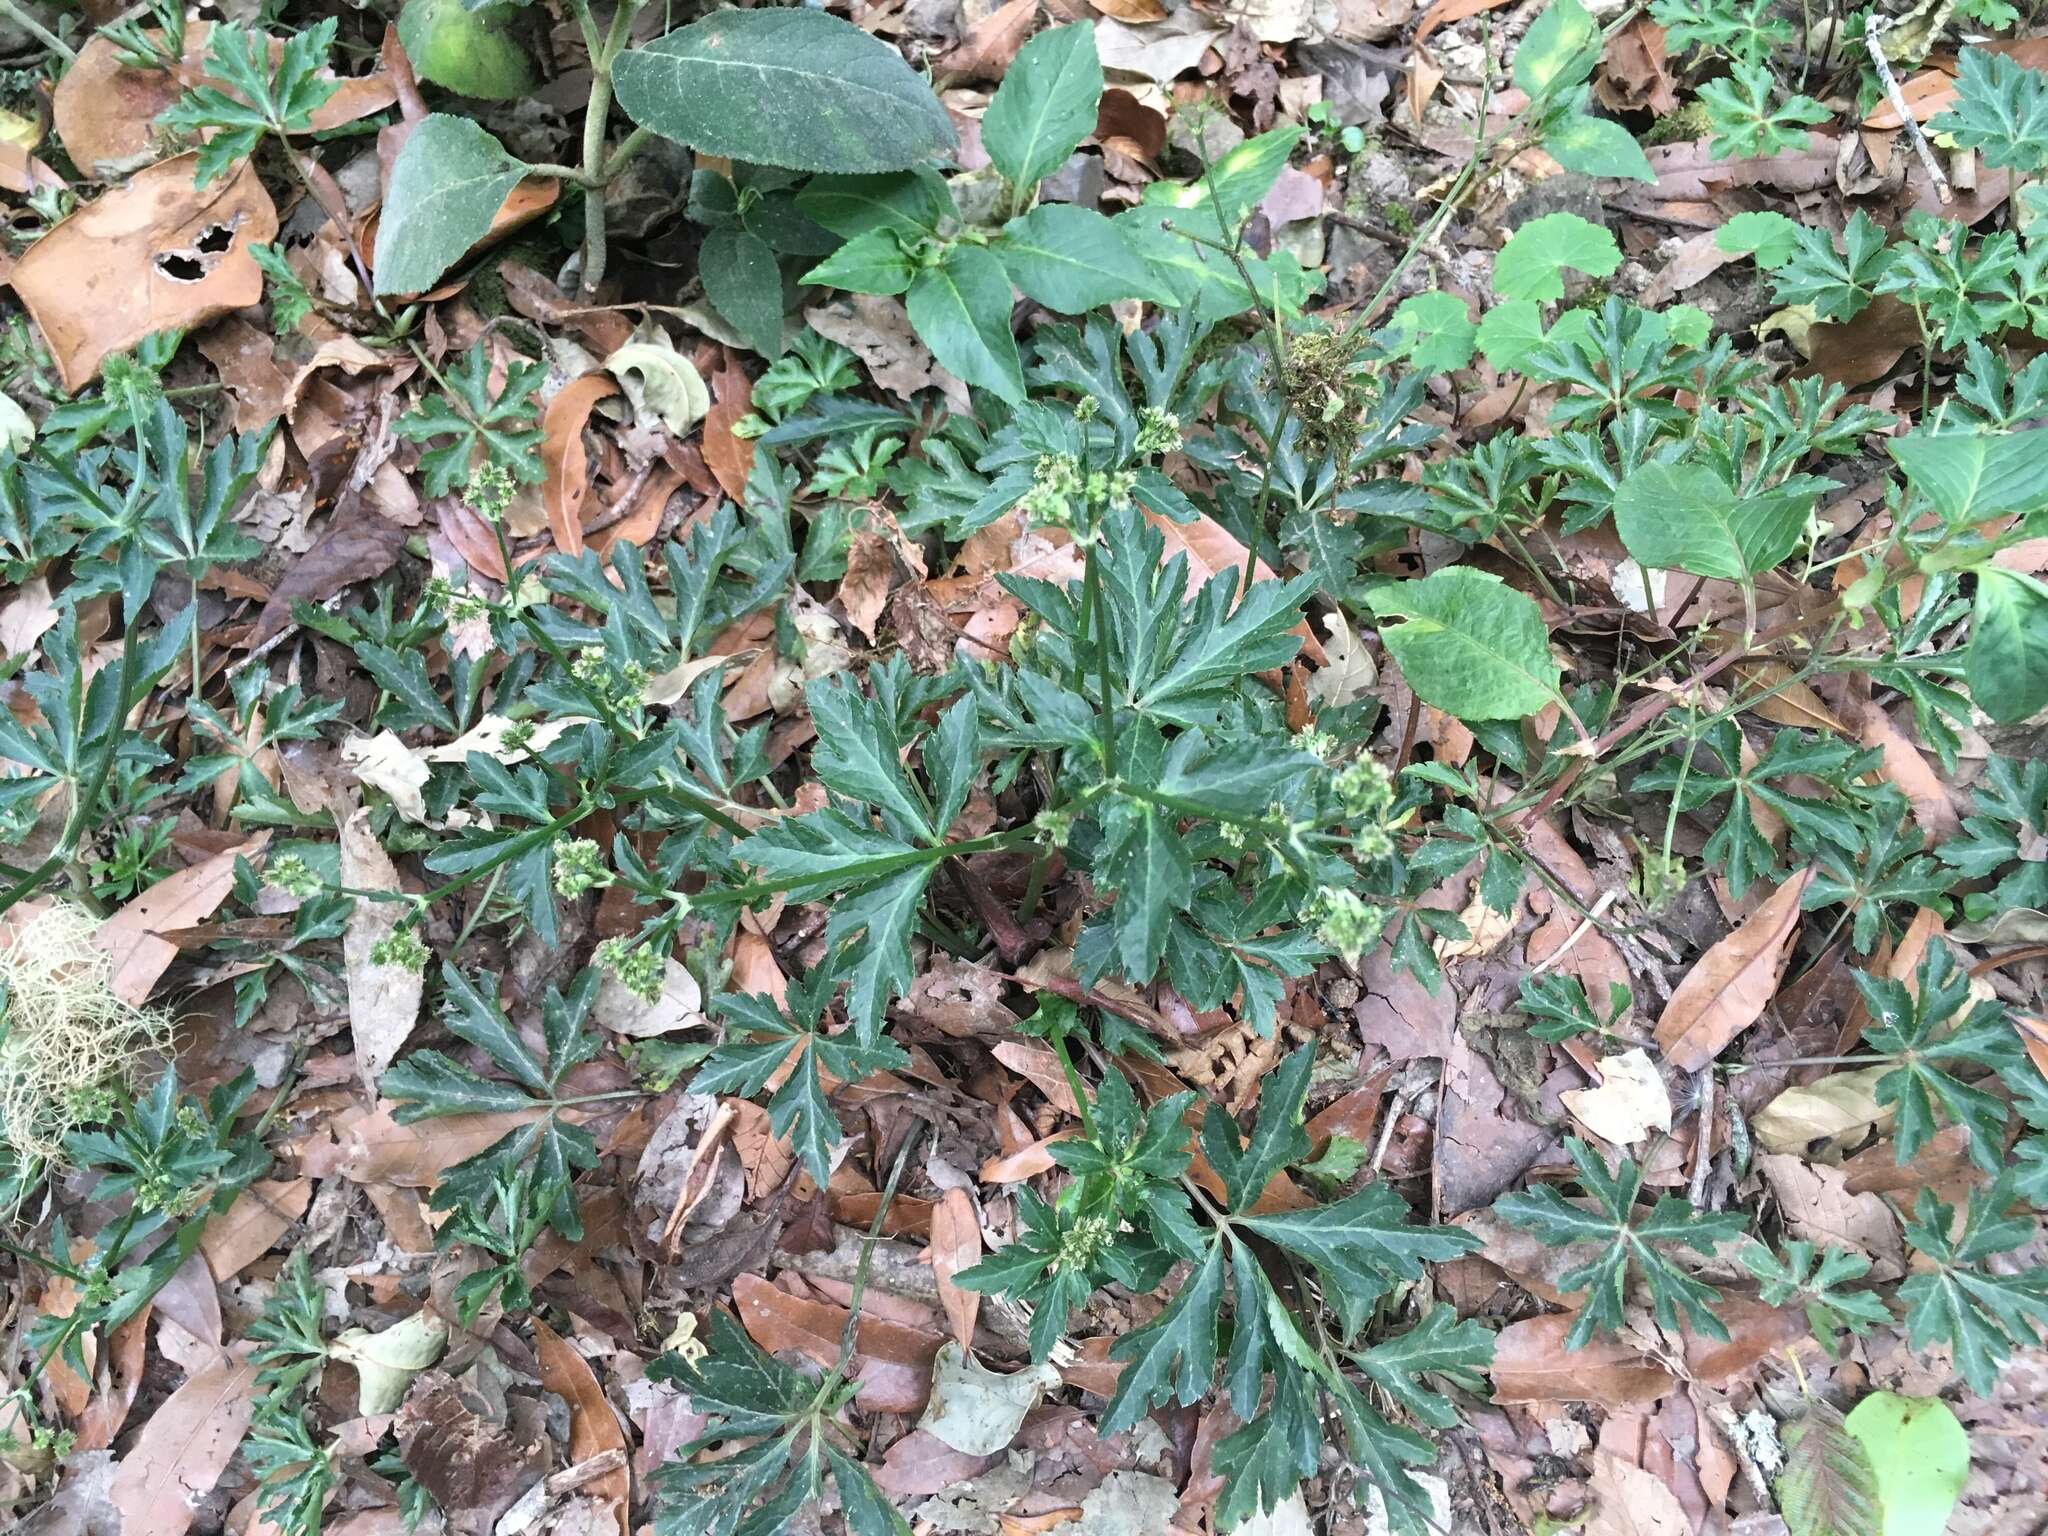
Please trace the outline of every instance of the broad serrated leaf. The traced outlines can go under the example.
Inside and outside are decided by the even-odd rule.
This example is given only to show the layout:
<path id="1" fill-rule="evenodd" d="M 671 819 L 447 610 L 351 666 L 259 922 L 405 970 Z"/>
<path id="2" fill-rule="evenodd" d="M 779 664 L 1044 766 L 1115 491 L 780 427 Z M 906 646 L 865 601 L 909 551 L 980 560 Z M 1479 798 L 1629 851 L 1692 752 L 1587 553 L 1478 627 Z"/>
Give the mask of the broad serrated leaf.
<path id="1" fill-rule="evenodd" d="M 1037 32 L 1016 54 L 988 105 L 981 124 L 981 143 L 990 160 L 1011 186 L 1028 190 L 1060 168 L 1094 129 L 1105 78 L 1097 52 L 1093 23 L 1078 22 Z"/>
<path id="2" fill-rule="evenodd" d="M 1022 364 L 1011 327 L 1012 283 L 1000 260 L 988 248 L 967 244 L 949 245 L 939 262 L 922 270 L 909 287 L 905 301 L 912 326 L 942 366 L 969 384 L 988 390 L 1015 407 L 1026 397 Z"/>
<path id="3" fill-rule="evenodd" d="M 1558 700 L 1559 671 L 1549 652 L 1549 638 L 1536 602 L 1491 575 L 1466 566 L 1443 568 L 1420 580 L 1381 584 L 1366 592 L 1366 603 L 1381 621 L 1380 636 L 1419 698 L 1463 720 L 1520 719 Z"/>
<path id="4" fill-rule="evenodd" d="M 613 68 L 619 106 L 639 125 L 705 153 L 760 165 L 850 174 L 897 172 L 954 147 L 956 137 L 945 109 L 894 47 L 841 19 L 805 6 L 719 11 L 619 56 Z"/>

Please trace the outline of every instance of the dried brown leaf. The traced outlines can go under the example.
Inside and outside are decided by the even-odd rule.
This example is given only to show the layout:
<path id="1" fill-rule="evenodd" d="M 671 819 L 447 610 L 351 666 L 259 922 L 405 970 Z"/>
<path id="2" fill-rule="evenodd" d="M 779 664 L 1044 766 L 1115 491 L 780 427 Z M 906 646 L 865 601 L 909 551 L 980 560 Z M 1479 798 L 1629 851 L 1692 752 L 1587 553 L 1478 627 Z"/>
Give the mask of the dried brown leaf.
<path id="1" fill-rule="evenodd" d="M 1658 1021 L 1654 1037 L 1665 1058 L 1683 1072 L 1704 1070 L 1738 1034 L 1755 1023 L 1774 997 L 1800 923 L 1800 898 L 1813 874 L 1810 867 L 1789 878 L 1746 921 L 1704 953 L 1674 991 Z"/>

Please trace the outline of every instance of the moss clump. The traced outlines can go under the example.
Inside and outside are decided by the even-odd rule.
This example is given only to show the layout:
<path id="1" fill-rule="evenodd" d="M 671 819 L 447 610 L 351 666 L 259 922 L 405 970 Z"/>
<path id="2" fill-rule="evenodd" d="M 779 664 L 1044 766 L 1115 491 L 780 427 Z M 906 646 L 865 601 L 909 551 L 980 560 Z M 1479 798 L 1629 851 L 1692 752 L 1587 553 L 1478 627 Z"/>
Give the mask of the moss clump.
<path id="1" fill-rule="evenodd" d="M 169 1019 L 162 1013 L 128 1004 L 112 991 L 113 957 L 93 942 L 99 920 L 74 904 L 59 902 L 0 929 L 0 1141 L 24 1164 L 61 1158 L 64 1137 L 79 1126 L 109 1115 L 139 1056 L 168 1043 Z"/>

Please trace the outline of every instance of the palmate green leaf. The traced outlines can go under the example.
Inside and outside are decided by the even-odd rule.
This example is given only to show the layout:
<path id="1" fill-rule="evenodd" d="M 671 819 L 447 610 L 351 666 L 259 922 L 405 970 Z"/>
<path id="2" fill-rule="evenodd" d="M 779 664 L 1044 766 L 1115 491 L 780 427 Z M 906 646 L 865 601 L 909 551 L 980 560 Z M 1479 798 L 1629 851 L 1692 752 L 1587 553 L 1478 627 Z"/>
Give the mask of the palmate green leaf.
<path id="1" fill-rule="evenodd" d="M 1898 1063 L 1875 1085 L 1876 1102 L 1896 1110 L 1894 1135 L 1897 1161 L 1904 1165 L 1934 1137 L 1943 1119 L 1965 1127 L 1973 1159 L 1990 1174 L 2004 1166 L 2004 1137 L 2009 1111 L 2001 1097 L 1955 1076 L 1955 1069 L 1973 1067 L 1991 1072 L 2019 1070 L 2025 1058 L 2019 1040 L 1996 1001 L 1972 1002 L 1969 977 L 1945 941 L 1937 939 L 1929 944 L 1909 988 L 1903 981 L 1859 971 L 1851 973 L 1873 1022 L 1864 1030 L 1864 1043 L 1876 1051 L 1898 1054 Z"/>
<path id="2" fill-rule="evenodd" d="M 1386 1293 L 1395 1281 L 1420 1278 L 1423 1262 L 1444 1262 L 1481 1246 L 1475 1235 L 1456 1228 L 1415 1226 L 1406 1201 L 1385 1186 L 1375 1182 L 1335 1205 L 1269 1215 L 1240 1216 L 1237 1222 L 1322 1271 L 1336 1301 L 1341 1291 L 1340 1312 L 1349 1307 L 1354 1316 Z"/>
<path id="3" fill-rule="evenodd" d="M 1768 66 L 1737 61 L 1728 77 L 1705 82 L 1699 87 L 1699 100 L 1706 108 L 1715 134 L 1709 149 L 1716 160 L 1733 156 L 1766 157 L 1806 148 L 1811 126 L 1829 121 L 1832 115 L 1826 107 L 1809 97 L 1792 92 L 1775 104 L 1776 78 Z"/>
<path id="4" fill-rule="evenodd" d="M 618 104 L 637 124 L 706 153 L 759 165 L 852 174 L 900 171 L 954 147 L 956 138 L 945 109 L 895 49 L 848 22 L 806 6 L 720 11 L 619 56 L 613 68 Z"/>
<path id="5" fill-rule="evenodd" d="M 1479 332 L 1462 298 L 1445 292 L 1413 295 L 1395 309 L 1384 335 L 1416 372 L 1427 375 L 1453 372 L 1469 364 Z"/>
<path id="6" fill-rule="evenodd" d="M 378 295 L 419 293 L 429 289 L 485 236 L 506 198 L 528 173 L 525 163 L 509 153 L 495 137 L 469 118 L 435 113 L 423 118 L 412 130 L 396 158 L 379 220 L 372 264 Z"/>
<path id="7" fill-rule="evenodd" d="M 1499 578 L 1465 566 L 1444 567 L 1421 580 L 1382 584 L 1368 590 L 1364 600 L 1381 621 L 1380 636 L 1418 697 L 1462 720 L 1519 719 L 1534 713 L 1559 698 L 1559 670 L 1549 653 L 1549 636 L 1534 600 L 1504 584 Z"/>
<path id="8" fill-rule="evenodd" d="M 1028 189 L 1060 168 L 1094 130 L 1104 80 L 1092 22 L 1080 22 L 1039 31 L 1018 52 L 989 103 L 982 121 L 982 144 L 993 164 L 1013 188 Z"/>
<path id="9" fill-rule="evenodd" d="M 1874 1293 L 1842 1289 L 1868 1275 L 1872 1262 L 1864 1255 L 1845 1248 L 1833 1247 L 1818 1251 L 1808 1241 L 1789 1241 L 1781 1258 L 1757 1242 L 1742 1251 L 1743 1266 L 1760 1281 L 1759 1296 L 1767 1305 L 1782 1306 L 1795 1301 L 1803 1305 L 1816 1338 L 1826 1344 L 1844 1327 L 1859 1335 L 1891 1319 L 1890 1311 Z"/>
<path id="10" fill-rule="evenodd" d="M 784 342 L 784 293 L 780 267 L 773 249 L 758 236 L 738 227 L 709 230 L 699 250 L 699 274 L 711 304 L 755 352 L 772 361 L 781 355 Z"/>
<path id="11" fill-rule="evenodd" d="M 207 84 L 189 90 L 157 119 L 163 126 L 192 138 L 209 129 L 212 133 L 198 151 L 195 180 L 203 188 L 254 152 L 265 133 L 308 132 L 311 113 L 338 92 L 342 81 L 324 72 L 339 22 L 333 17 L 297 30 L 287 38 L 273 68 L 268 35 L 235 22 L 216 23 L 208 37 L 208 74 L 228 88 Z"/>
<path id="12" fill-rule="evenodd" d="M 1504 299 L 1489 310 L 1479 323 L 1476 334 L 1476 345 L 1497 370 L 1518 370 L 1528 356 L 1543 342 L 1545 334 L 1540 303 L 1532 299 Z"/>
<path id="13" fill-rule="evenodd" d="M 1620 266 L 1621 252 L 1612 234 L 1603 226 L 1568 212 L 1559 212 L 1537 218 L 1518 227 L 1496 258 L 1493 282 L 1496 294 L 1505 299 L 1560 300 L 1564 293 L 1563 271 L 1569 269 L 1594 277 L 1610 276 Z"/>
<path id="14" fill-rule="evenodd" d="M 438 391 L 427 396 L 393 426 L 397 435 L 417 443 L 439 443 L 422 451 L 419 462 L 429 496 L 446 496 L 468 482 L 479 448 L 522 483 L 539 484 L 545 478 L 538 451 L 544 433 L 532 424 L 536 408 L 531 398 L 547 377 L 544 363 L 519 361 L 509 367 L 503 389 L 494 393 L 490 381 L 491 362 L 487 345 L 481 342 L 471 348 L 443 375 L 466 411 Z"/>
<path id="15" fill-rule="evenodd" d="M 1678 1267 L 1659 1250 L 1659 1245 L 1682 1244 L 1704 1254 L 1741 1234 L 1747 1225 L 1742 1214 L 1696 1212 L 1686 1201 L 1666 1196 L 1647 1214 L 1634 1209 L 1642 1186 L 1642 1169 L 1625 1157 L 1611 1174 L 1596 1151 L 1574 1136 L 1565 1145 L 1596 1208 L 1588 1210 L 1566 1201 L 1554 1186 L 1544 1184 L 1502 1195 L 1492 1209 L 1505 1220 L 1553 1247 L 1582 1243 L 1602 1245 L 1596 1257 L 1557 1278 L 1560 1292 L 1586 1291 L 1586 1300 L 1566 1340 L 1567 1349 L 1579 1349 L 1598 1332 L 1619 1332 L 1623 1319 L 1624 1290 L 1631 1269 L 1642 1276 L 1659 1322 L 1673 1330 L 1683 1325 L 1714 1339 L 1727 1339 L 1727 1330 L 1707 1307 L 1719 1294 Z"/>
<path id="16" fill-rule="evenodd" d="M 851 674 L 837 673 L 808 684 L 805 695 L 819 735 L 811 763 L 818 776 L 831 790 L 880 808 L 900 828 L 928 846 L 939 841 L 923 796 L 905 776 L 900 760 L 904 744 L 897 735 L 891 712 L 865 695 Z"/>
<path id="17" fill-rule="evenodd" d="M 1739 496 L 1715 471 L 1703 465 L 1649 463 L 1624 476 L 1614 495 L 1615 527 L 1629 553 L 1643 566 L 1735 581 L 1748 580 L 1784 560 L 1800 543 L 1819 489 L 1808 476 L 1747 496 Z"/>
<path id="18" fill-rule="evenodd" d="M 1216 1371 L 1218 1326 L 1225 1293 L 1225 1263 L 1221 1243 L 1211 1238 L 1203 1258 L 1193 1268 L 1170 1303 L 1151 1323 L 1122 1337 L 1111 1347 L 1110 1358 L 1126 1362 L 1098 1424 L 1104 1437 L 1133 1427 L 1148 1409 L 1168 1398 L 1185 1406 L 1199 1401 L 1208 1393 Z"/>
<path id="19" fill-rule="evenodd" d="M 1212 1469 L 1225 1480 L 1214 1511 L 1218 1529 L 1228 1531 L 1260 1512 L 1272 1512 L 1317 1468 L 1323 1444 L 1322 1427 L 1317 1414 L 1312 1381 L 1303 1371 L 1283 1369 L 1274 1376 L 1272 1400 L 1268 1408 L 1217 1443 L 1212 1454 Z"/>
<path id="20" fill-rule="evenodd" d="M 1750 256 L 1760 269 L 1773 270 L 1784 265 L 1797 252 L 1799 224 L 1782 214 L 1765 210 L 1753 210 L 1736 214 L 1715 232 L 1716 249 L 1730 254 Z"/>
<path id="21" fill-rule="evenodd" d="M 1257 1115 L 1250 1138 L 1240 1149 L 1237 1125 L 1219 1104 L 1209 1104 L 1201 1129 L 1202 1148 L 1225 1187 L 1227 1207 L 1233 1212 L 1248 1209 L 1281 1169 L 1306 1157 L 1310 1149 L 1302 1114 L 1314 1059 L 1313 1046 L 1304 1046 L 1289 1054 L 1261 1086 Z"/>
<path id="22" fill-rule="evenodd" d="M 2048 707 L 2048 585 L 2032 576 L 1988 564 L 1976 572 L 1977 587 L 1964 672 L 1973 703 L 2000 724 L 2016 724 Z"/>
<path id="23" fill-rule="evenodd" d="M 1147 259 L 1127 237 L 1122 227 L 1095 211 L 1068 204 L 1047 203 L 1007 223 L 991 246 L 1018 288 L 1045 307 L 1062 314 L 1077 314 L 1124 299 L 1142 299 L 1172 307 L 1179 303 L 1173 292 L 1152 277 Z"/>
<path id="24" fill-rule="evenodd" d="M 1939 1342 L 1950 1347 L 1956 1367 L 1975 1393 L 1988 1396 L 1994 1388 L 1999 1369 L 2014 1347 L 2033 1347 L 2048 1321 L 2048 1270 L 2033 1267 L 2016 1274 L 1995 1273 L 1983 1267 L 1988 1259 L 2017 1250 L 2032 1241 L 2037 1223 L 2031 1214 L 2013 1214 L 2014 1175 L 2008 1170 L 1986 1188 L 1973 1189 L 1960 1236 L 1951 1238 L 1956 1213 L 1929 1190 L 1920 1191 L 1913 1218 L 1904 1223 L 1907 1241 L 1933 1262 L 1933 1270 L 1911 1274 L 1899 1287 L 1898 1296 L 1905 1309 L 1910 1344 L 1917 1350 Z"/>
<path id="25" fill-rule="evenodd" d="M 1843 249 L 1837 252 L 1834 234 L 1825 228 L 1799 224 L 1793 232 L 1796 250 L 1773 275 L 1773 294 L 1781 305 L 1811 304 L 1818 319 L 1839 322 L 1851 319 L 1870 303 L 1889 265 L 1885 231 L 1860 208 L 1851 214 L 1842 233 Z"/>
<path id="26" fill-rule="evenodd" d="M 1960 146 L 1978 151 L 1988 167 L 2007 167 L 2028 175 L 2048 166 L 2048 75 L 2009 57 L 1980 48 L 1964 48 L 1958 56 L 1957 94 L 1950 107 L 1928 125 L 1930 133 L 1947 134 Z"/>
<path id="27" fill-rule="evenodd" d="M 1443 1430 L 1459 1423 L 1458 1410 L 1449 1398 L 1424 1386 L 1421 1377 L 1430 1374 L 1460 1377 L 1486 1369 L 1492 1363 L 1496 1334 L 1475 1319 L 1458 1320 L 1454 1307 L 1441 1304 L 1432 1308 L 1415 1327 L 1381 1341 L 1353 1356 L 1355 1361 L 1389 1397 L 1422 1422 Z"/>
<path id="28" fill-rule="evenodd" d="M 912 326 L 942 366 L 969 384 L 989 390 L 1011 406 L 1020 405 L 1026 397 L 1022 363 L 1011 327 L 1012 283 L 1001 262 L 988 248 L 967 244 L 950 245 L 938 263 L 919 272 L 904 299 Z"/>

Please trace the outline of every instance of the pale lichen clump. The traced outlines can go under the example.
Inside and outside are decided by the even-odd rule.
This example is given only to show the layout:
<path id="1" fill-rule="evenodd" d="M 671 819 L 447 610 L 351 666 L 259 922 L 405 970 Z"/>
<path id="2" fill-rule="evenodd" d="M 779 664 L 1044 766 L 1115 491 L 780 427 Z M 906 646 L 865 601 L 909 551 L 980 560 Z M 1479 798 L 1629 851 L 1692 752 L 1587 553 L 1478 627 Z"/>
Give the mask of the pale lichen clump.
<path id="1" fill-rule="evenodd" d="M 59 902 L 0 929 L 0 1141 L 21 1161 L 61 1159 L 64 1136 L 82 1124 L 106 1118 L 140 1055 L 167 1045 L 171 1021 L 161 1012 L 132 1006 L 112 991 L 113 957 L 93 942 L 100 920 L 74 904 Z"/>

